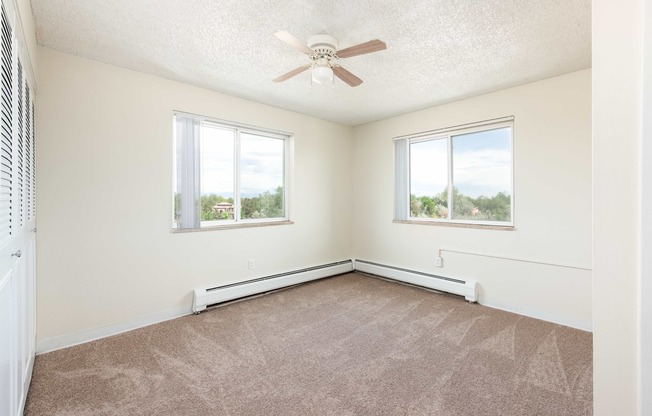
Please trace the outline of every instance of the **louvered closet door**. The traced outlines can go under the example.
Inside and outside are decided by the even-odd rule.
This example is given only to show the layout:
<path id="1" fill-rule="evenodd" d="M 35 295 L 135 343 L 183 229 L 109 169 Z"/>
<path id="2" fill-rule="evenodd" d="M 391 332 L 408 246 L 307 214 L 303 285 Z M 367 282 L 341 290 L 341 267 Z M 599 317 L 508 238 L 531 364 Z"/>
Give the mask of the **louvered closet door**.
<path id="1" fill-rule="evenodd" d="M 12 31 L 12 22 L 15 16 L 11 3 L 1 0 L 2 10 L 0 41 L 2 48 L 0 59 L 0 113 L 2 117 L 0 124 L 0 416 L 16 416 L 22 414 L 31 376 L 35 349 L 35 207 L 34 100 L 24 66 L 18 57 L 16 36 Z"/>
<path id="2" fill-rule="evenodd" d="M 0 247 L 6 245 L 12 237 L 12 192 L 13 180 L 12 176 L 13 146 L 13 83 L 13 52 L 11 32 L 3 5 L 2 10 L 2 30 L 1 85 L 1 102 L 2 120 L 0 150 Z"/>
<path id="3" fill-rule="evenodd" d="M 4 251 L 11 242 L 12 232 L 11 212 L 12 208 L 13 117 L 13 58 L 12 37 L 5 9 L 3 4 L 2 10 L 1 33 L 2 55 L 0 59 L 0 109 L 1 113 L 0 138 L 0 246 Z M 17 324 L 15 316 L 15 279 L 13 275 L 13 267 L 4 254 L 0 259 L 0 415 L 15 415 L 17 407 L 15 379 L 18 372 L 15 359 Z"/>

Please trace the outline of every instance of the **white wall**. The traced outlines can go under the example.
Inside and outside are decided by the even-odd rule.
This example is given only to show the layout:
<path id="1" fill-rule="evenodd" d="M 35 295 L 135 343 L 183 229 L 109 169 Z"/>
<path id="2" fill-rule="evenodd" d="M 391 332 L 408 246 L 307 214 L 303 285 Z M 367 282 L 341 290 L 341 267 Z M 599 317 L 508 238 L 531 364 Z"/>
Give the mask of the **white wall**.
<path id="1" fill-rule="evenodd" d="M 452 249 L 591 269 L 591 71 L 586 70 L 388 119 L 354 128 L 354 257 L 451 277 L 476 278 L 481 286 L 480 303 L 486 304 L 585 329 L 591 329 L 591 271 L 458 254 L 444 253 L 444 268 L 434 267 L 438 249 Z M 515 231 L 504 231 L 404 224 L 393 223 L 393 137 L 514 114 Z"/>
<path id="2" fill-rule="evenodd" d="M 35 76 L 37 76 L 38 65 L 36 32 L 30 0 L 14 0 L 18 7 L 18 13 L 20 17 L 20 23 L 22 27 L 22 39 L 25 43 L 26 50 L 29 55 L 29 61 Z"/>
<path id="3" fill-rule="evenodd" d="M 650 302 L 649 295 L 645 298 L 639 287 L 641 278 L 650 279 L 650 275 L 641 276 L 642 254 L 640 250 L 641 215 L 649 216 L 649 211 L 641 212 L 641 197 L 649 203 L 651 188 L 641 188 L 641 162 L 644 85 L 649 98 L 650 85 L 643 82 L 643 1 L 615 2 L 608 0 L 596 0 L 592 3 L 593 15 L 593 156 L 594 274 L 594 414 L 598 416 L 621 415 L 649 415 L 652 411 L 649 407 L 643 412 L 640 406 L 640 399 L 650 396 L 650 391 L 641 392 L 639 352 L 652 349 L 652 345 L 640 343 L 640 302 Z M 650 367 L 645 374 L 649 383 Z M 648 314 L 646 324 L 652 323 Z M 646 163 L 650 163 L 649 149 Z M 650 108 L 646 106 L 648 119 Z M 647 25 L 652 23 L 648 16 Z M 649 185 L 649 176 L 645 184 Z"/>
<path id="4" fill-rule="evenodd" d="M 351 250 L 351 216 L 348 208 L 351 192 L 351 128 L 163 79 L 40 48 L 40 88 L 37 101 L 38 312 L 37 336 L 41 350 L 75 339 L 74 333 L 92 334 L 96 328 L 117 323 L 190 312 L 192 288 L 214 286 L 349 258 Z M 295 133 L 294 196 L 292 210 L 293 225 L 176 234 L 170 233 L 172 173 L 172 110 L 178 110 Z M 248 258 L 256 259 L 256 270 L 246 270 Z"/>
<path id="5" fill-rule="evenodd" d="M 652 256 L 648 255 L 652 252 L 652 218 L 649 214 L 652 210 L 652 118 L 648 115 L 652 114 L 652 8 L 648 2 L 644 7 L 644 21 L 643 50 L 644 58 L 642 80 L 643 101 L 641 113 L 649 116 L 643 117 L 643 125 L 641 141 L 641 157 L 639 161 L 641 168 L 641 181 L 639 189 L 641 193 L 641 208 L 640 212 L 641 222 L 641 246 L 640 250 L 641 256 L 640 284 L 638 290 L 638 303 L 641 309 L 639 324 L 641 339 L 639 345 L 641 363 L 640 368 L 641 375 L 640 386 L 641 414 L 652 414 L 652 394 L 642 394 L 642 392 L 652 392 L 652 303 L 649 296 L 652 292 Z"/>

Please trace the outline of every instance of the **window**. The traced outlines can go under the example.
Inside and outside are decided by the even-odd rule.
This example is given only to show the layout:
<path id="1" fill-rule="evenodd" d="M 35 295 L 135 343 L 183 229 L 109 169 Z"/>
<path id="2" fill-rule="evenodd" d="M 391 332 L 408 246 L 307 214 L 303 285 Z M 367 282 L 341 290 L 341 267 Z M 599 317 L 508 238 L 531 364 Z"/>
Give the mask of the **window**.
<path id="1" fill-rule="evenodd" d="M 426 133 L 414 136 L 395 139 L 395 176 L 396 182 L 395 219 L 401 221 L 464 223 L 486 225 L 513 226 L 512 117 L 488 122 L 484 122 Z"/>
<path id="2" fill-rule="evenodd" d="M 174 117 L 174 137 L 175 159 L 174 164 L 173 229 L 192 229 L 269 222 L 288 221 L 287 187 L 288 179 L 288 145 L 291 135 L 178 113 Z"/>

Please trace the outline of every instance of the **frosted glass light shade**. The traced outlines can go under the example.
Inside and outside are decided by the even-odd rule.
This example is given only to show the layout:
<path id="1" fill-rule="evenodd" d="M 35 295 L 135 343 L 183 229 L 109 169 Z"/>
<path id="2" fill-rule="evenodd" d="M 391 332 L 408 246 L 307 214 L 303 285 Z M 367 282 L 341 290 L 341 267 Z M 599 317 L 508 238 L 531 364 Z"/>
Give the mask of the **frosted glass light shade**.
<path id="1" fill-rule="evenodd" d="M 316 65 L 312 71 L 312 77 L 313 81 L 320 84 L 324 84 L 330 82 L 332 82 L 333 78 L 333 70 L 327 65 Z"/>

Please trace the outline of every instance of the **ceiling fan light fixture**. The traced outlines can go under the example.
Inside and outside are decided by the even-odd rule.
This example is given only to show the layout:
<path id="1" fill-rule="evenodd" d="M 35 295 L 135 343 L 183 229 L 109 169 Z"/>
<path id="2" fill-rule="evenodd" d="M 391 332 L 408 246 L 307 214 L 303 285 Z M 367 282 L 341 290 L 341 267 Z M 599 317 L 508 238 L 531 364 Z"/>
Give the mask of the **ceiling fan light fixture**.
<path id="1" fill-rule="evenodd" d="M 324 84 L 329 83 L 334 87 L 334 76 L 336 76 L 351 87 L 355 87 L 364 83 L 361 79 L 339 65 L 339 60 L 379 51 L 386 49 L 386 44 L 377 39 L 343 49 L 338 50 L 338 42 L 333 36 L 321 34 L 310 37 L 307 45 L 286 31 L 280 31 L 273 34 L 278 38 L 294 48 L 307 55 L 310 60 L 310 64 L 304 65 L 274 79 L 273 82 L 282 82 L 299 74 L 310 68 L 312 84 Z"/>
<path id="2" fill-rule="evenodd" d="M 333 79 L 333 71 L 331 67 L 327 64 L 318 64 L 313 67 L 312 72 L 312 80 L 319 84 L 323 84 L 332 83 Z"/>

